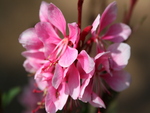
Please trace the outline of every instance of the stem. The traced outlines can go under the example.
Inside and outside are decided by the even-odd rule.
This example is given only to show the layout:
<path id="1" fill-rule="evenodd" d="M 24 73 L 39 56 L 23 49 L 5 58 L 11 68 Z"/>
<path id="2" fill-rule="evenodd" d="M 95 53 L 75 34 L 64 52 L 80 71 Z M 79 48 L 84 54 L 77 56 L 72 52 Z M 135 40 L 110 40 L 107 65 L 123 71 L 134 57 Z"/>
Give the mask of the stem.
<path id="1" fill-rule="evenodd" d="M 130 7 L 128 13 L 126 13 L 126 14 L 123 21 L 124 23 L 129 25 L 132 13 L 136 3 L 137 3 L 138 0 L 130 0 Z"/>
<path id="2" fill-rule="evenodd" d="M 81 26 L 82 14 L 82 9 L 83 1 L 85 0 L 78 0 L 78 26 L 81 30 Z"/>
<path id="3" fill-rule="evenodd" d="M 133 10 L 138 0 L 130 0 L 130 7 L 128 12 L 126 13 L 125 11 L 125 17 L 124 15 L 123 23 L 124 23 L 130 26 L 132 30 L 132 35 L 134 31 L 134 30 L 130 24 L 130 22 Z M 123 42 L 127 43 L 130 38 L 130 36 L 128 39 Z"/>

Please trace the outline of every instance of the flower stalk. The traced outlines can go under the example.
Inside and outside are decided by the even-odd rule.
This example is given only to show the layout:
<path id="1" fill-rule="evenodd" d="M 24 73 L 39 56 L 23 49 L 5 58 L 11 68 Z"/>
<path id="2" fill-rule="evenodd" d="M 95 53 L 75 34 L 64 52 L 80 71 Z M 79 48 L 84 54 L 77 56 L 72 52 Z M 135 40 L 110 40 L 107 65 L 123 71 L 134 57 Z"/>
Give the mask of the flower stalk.
<path id="1" fill-rule="evenodd" d="M 81 30 L 81 26 L 82 16 L 82 8 L 84 0 L 78 0 L 78 26 Z"/>
<path id="2" fill-rule="evenodd" d="M 123 22 L 128 25 L 130 24 L 131 17 L 135 6 L 138 0 L 130 0 L 130 6 L 128 12 L 126 12 L 124 17 Z"/>

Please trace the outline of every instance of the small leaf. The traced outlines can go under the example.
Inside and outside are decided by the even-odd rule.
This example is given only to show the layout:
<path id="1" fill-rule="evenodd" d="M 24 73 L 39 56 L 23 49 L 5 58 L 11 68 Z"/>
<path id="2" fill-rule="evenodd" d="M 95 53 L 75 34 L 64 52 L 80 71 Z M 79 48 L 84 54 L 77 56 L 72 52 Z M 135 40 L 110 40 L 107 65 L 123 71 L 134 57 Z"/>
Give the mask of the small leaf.
<path id="1" fill-rule="evenodd" d="M 10 103 L 13 99 L 20 91 L 21 90 L 20 87 L 15 87 L 11 89 L 7 92 L 2 94 L 2 103 L 3 107 L 6 107 L 9 103 L 10 105 Z"/>
<path id="2" fill-rule="evenodd" d="M 144 23 L 148 16 L 146 15 L 142 17 L 140 23 L 142 25 Z"/>

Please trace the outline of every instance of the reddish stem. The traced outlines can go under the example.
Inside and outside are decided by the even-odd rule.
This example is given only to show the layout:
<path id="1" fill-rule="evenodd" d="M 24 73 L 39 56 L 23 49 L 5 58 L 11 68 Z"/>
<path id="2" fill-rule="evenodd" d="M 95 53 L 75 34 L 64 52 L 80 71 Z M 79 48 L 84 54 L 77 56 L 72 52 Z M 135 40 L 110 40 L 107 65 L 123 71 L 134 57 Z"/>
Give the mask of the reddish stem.
<path id="1" fill-rule="evenodd" d="M 82 16 L 82 9 L 83 1 L 85 0 L 78 0 L 78 27 L 81 28 L 81 24 Z"/>
<path id="2" fill-rule="evenodd" d="M 98 107 L 98 112 L 96 113 L 101 113 L 99 108 Z"/>
<path id="3" fill-rule="evenodd" d="M 127 12 L 123 21 L 125 23 L 129 25 L 132 13 L 136 3 L 137 3 L 138 0 L 130 0 L 130 7 L 128 13 Z"/>
<path id="4" fill-rule="evenodd" d="M 32 113 L 36 113 L 40 108 L 40 106 L 37 107 L 37 108 L 32 111 Z"/>

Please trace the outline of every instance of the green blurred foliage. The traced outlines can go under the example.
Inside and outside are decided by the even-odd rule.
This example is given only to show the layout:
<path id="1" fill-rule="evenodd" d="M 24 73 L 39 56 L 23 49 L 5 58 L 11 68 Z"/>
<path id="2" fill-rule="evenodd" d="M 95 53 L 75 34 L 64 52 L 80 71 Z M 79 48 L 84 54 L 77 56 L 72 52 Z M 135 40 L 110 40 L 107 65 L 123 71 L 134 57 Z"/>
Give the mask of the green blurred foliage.
<path id="1" fill-rule="evenodd" d="M 2 94 L 2 107 L 4 108 L 9 105 L 14 98 L 15 97 L 18 95 L 21 90 L 20 87 L 15 87 L 9 90 L 9 91 Z"/>

